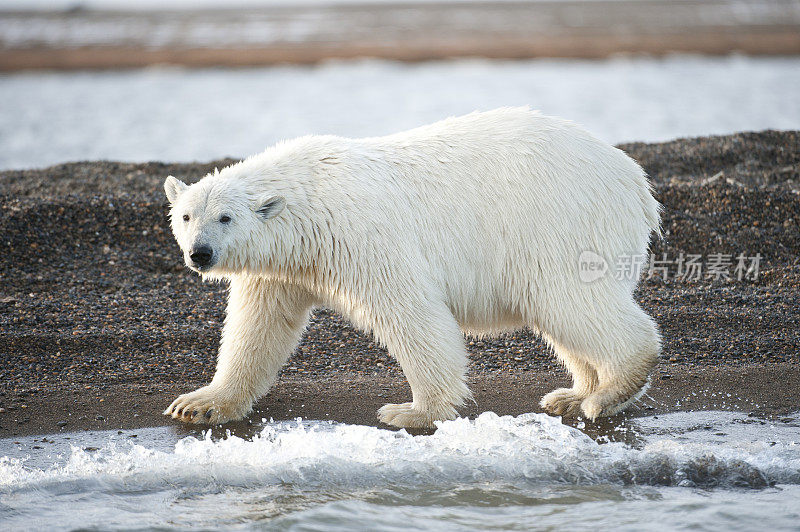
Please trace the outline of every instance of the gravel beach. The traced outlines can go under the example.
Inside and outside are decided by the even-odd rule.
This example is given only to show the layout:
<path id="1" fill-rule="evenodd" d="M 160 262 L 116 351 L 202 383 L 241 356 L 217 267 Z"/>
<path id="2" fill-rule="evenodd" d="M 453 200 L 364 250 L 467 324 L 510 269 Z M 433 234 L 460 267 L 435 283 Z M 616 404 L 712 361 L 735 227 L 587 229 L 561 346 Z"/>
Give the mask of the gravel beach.
<path id="1" fill-rule="evenodd" d="M 118 428 L 174 423 L 159 414 L 173 398 L 211 379 L 224 311 L 226 287 L 204 283 L 185 268 L 169 229 L 162 182 L 169 173 L 190 182 L 233 160 L 198 164 L 78 162 L 36 170 L 0 172 L 0 198 L 3 259 L 0 263 L 0 437 L 86 428 Z M 657 198 L 664 204 L 664 239 L 653 242 L 654 275 L 646 275 L 636 296 L 657 321 L 665 338 L 662 359 L 656 370 L 649 408 L 659 411 L 684 408 L 729 407 L 776 414 L 800 410 L 800 231 L 800 132 L 765 132 L 619 146 L 642 164 L 652 178 Z M 332 312 L 320 308 L 276 387 L 259 404 L 255 416 L 279 419 L 297 416 L 374 424 L 376 407 L 411 395 L 396 363 L 379 347 Z M 471 358 L 470 375 L 477 402 L 464 413 L 492 409 L 502 414 L 537 410 L 540 394 L 568 380 L 543 343 L 526 331 L 493 339 L 466 338 Z M 690 261 L 702 263 L 700 272 L 687 269 Z"/>

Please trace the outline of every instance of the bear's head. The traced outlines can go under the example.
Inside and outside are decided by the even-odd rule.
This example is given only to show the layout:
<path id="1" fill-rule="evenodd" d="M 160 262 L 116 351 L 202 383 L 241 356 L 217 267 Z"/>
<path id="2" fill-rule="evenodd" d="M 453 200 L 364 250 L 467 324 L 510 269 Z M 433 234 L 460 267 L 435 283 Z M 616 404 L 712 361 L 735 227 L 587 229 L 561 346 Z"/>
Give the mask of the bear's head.
<path id="1" fill-rule="evenodd" d="M 255 246 L 263 252 L 270 246 L 259 245 L 253 240 L 274 241 L 275 236 L 268 226 L 274 224 L 286 205 L 286 199 L 280 194 L 251 194 L 239 180 L 223 178 L 216 172 L 192 185 L 187 185 L 173 176 L 167 177 L 164 186 L 170 209 L 171 226 L 175 237 L 182 251 L 187 266 L 205 277 L 220 277 L 242 271 L 252 259 L 250 252 Z"/>

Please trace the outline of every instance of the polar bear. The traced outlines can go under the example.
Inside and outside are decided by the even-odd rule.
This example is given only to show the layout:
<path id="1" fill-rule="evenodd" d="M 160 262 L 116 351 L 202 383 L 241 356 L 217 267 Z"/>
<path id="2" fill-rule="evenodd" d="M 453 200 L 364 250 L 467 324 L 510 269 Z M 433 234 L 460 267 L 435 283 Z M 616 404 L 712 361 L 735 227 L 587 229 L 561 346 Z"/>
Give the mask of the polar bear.
<path id="1" fill-rule="evenodd" d="M 643 170 L 620 150 L 600 141 L 575 124 L 523 108 L 504 108 L 453 118 L 385 137 L 352 139 L 329 136 L 309 136 L 283 142 L 255 156 L 211 174 L 190 187 L 170 175 L 165 183 L 173 231 L 188 267 L 207 278 L 230 282 L 230 293 L 215 375 L 209 385 L 178 397 L 163 413 L 188 422 L 215 424 L 246 417 L 254 401 L 266 393 L 298 343 L 313 307 L 323 305 L 337 310 L 384 345 L 401 366 L 412 390 L 412 401 L 380 407 L 378 420 L 399 427 L 432 427 L 435 421 L 452 419 L 471 394 L 465 383 L 467 356 L 462 332 L 482 335 L 528 327 L 542 336 L 571 374 L 574 386 L 550 392 L 540 405 L 555 415 L 582 415 L 590 419 L 617 413 L 641 393 L 660 351 L 660 337 L 654 322 L 637 304 L 632 295 L 639 274 L 617 275 L 607 266 L 621 260 L 646 257 L 651 233 L 659 229 L 659 208 Z M 602 263 L 587 278 L 583 258 L 587 252 Z"/>

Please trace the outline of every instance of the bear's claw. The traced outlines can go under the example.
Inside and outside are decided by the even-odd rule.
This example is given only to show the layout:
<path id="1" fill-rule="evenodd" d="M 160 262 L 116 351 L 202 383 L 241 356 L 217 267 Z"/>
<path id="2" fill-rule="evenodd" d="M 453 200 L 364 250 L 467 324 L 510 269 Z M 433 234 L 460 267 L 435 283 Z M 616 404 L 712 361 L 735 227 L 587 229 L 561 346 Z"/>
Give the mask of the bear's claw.
<path id="1" fill-rule="evenodd" d="M 250 406 L 231 400 L 218 389 L 207 386 L 180 396 L 165 410 L 163 414 L 188 423 L 219 424 L 243 418 L 248 412 Z"/>

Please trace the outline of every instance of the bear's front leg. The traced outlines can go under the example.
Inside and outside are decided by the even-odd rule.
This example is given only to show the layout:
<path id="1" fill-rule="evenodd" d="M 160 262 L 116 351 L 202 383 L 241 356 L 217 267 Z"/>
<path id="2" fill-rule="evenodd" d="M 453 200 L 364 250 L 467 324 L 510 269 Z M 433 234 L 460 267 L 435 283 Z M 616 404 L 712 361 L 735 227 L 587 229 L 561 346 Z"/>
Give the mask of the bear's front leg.
<path id="1" fill-rule="evenodd" d="M 381 422 L 403 428 L 434 428 L 434 422 L 453 419 L 458 415 L 456 408 L 472 397 L 465 381 L 467 356 L 462 332 L 449 309 L 442 300 L 434 297 L 426 300 L 407 290 L 400 300 L 388 298 L 383 299 L 386 314 L 381 315 L 375 319 L 374 332 L 398 361 L 412 389 L 413 402 L 398 404 L 388 404 L 379 409 L 378 418 Z"/>
<path id="2" fill-rule="evenodd" d="M 256 277 L 236 276 L 231 281 L 227 312 L 214 378 L 210 384 L 192 392 L 179 396 L 163 413 L 186 422 L 212 424 L 241 419 L 249 413 L 255 400 L 265 394 L 273 383 L 281 367 L 293 352 L 308 321 L 313 298 L 302 288 Z"/>

